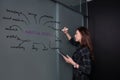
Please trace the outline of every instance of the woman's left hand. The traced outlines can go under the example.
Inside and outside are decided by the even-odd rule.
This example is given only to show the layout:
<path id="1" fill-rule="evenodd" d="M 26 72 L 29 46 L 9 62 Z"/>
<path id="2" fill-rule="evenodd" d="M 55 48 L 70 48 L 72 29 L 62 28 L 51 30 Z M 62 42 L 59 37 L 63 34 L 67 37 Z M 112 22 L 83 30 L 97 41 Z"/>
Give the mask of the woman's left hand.
<path id="1" fill-rule="evenodd" d="M 67 55 L 62 57 L 64 58 L 64 60 L 68 63 L 73 65 L 75 63 L 71 57 Z"/>

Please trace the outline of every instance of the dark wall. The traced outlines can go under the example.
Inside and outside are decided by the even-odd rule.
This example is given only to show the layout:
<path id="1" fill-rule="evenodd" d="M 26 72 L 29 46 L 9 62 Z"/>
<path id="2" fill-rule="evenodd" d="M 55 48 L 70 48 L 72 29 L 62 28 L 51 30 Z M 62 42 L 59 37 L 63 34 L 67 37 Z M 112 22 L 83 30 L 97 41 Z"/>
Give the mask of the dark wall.
<path id="1" fill-rule="evenodd" d="M 96 75 L 95 73 L 96 80 L 119 80 L 120 64 L 120 35 L 119 37 L 120 31 L 120 7 L 119 2 L 115 1 L 115 0 L 107 2 L 109 0 L 106 0 L 106 2 L 102 0 L 93 0 L 93 1 L 88 3 L 88 12 L 89 14 L 88 18 L 89 24 L 88 24 L 90 32 L 91 32 L 94 45 L 94 50 L 96 61 Z"/>

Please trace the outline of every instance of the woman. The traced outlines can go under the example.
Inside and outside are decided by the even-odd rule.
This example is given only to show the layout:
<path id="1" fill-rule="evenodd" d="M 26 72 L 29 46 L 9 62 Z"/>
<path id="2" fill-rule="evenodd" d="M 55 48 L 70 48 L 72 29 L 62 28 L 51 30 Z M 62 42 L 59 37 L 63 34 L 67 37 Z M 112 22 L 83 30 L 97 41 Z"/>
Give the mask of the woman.
<path id="1" fill-rule="evenodd" d="M 68 28 L 66 27 L 65 26 L 62 30 L 65 34 L 72 45 L 77 46 L 77 48 L 72 57 L 72 58 L 69 56 L 68 55 L 64 56 L 63 57 L 66 62 L 72 65 L 73 65 L 73 79 L 71 80 L 90 80 L 90 76 L 92 64 L 92 60 L 94 59 L 93 56 L 93 49 L 92 42 L 90 36 L 90 34 L 87 28 L 83 27 L 80 27 L 76 29 L 76 32 L 73 39 L 68 32 Z"/>

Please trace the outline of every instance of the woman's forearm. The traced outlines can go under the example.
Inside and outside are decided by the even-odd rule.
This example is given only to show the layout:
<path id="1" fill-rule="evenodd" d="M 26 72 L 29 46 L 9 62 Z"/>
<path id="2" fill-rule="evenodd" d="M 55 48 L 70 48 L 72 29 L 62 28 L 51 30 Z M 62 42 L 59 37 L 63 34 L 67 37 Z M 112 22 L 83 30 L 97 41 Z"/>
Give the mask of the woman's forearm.
<path id="1" fill-rule="evenodd" d="M 71 35 L 69 33 L 65 33 L 66 36 L 69 41 L 71 39 Z"/>
<path id="2" fill-rule="evenodd" d="M 66 36 L 69 41 L 71 38 L 71 36 L 68 32 L 68 28 L 66 27 L 65 26 L 62 30 Z"/>

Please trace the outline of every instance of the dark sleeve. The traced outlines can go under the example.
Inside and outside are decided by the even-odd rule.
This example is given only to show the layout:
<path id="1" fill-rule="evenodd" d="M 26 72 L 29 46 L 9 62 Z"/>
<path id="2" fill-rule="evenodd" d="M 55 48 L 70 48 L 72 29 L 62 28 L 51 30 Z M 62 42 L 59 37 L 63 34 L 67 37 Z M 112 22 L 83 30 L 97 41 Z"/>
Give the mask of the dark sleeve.
<path id="1" fill-rule="evenodd" d="M 81 52 L 82 56 L 81 54 L 82 58 L 81 60 L 82 60 L 80 63 L 80 58 L 77 62 L 80 66 L 77 70 L 80 74 L 84 74 L 89 75 L 91 71 L 91 62 L 89 50 L 81 50 Z M 81 62 L 82 62 L 82 63 L 81 64 Z"/>
<path id="2" fill-rule="evenodd" d="M 72 45 L 78 47 L 79 45 L 80 44 L 73 39 L 75 38 L 71 38 L 69 41 Z"/>

